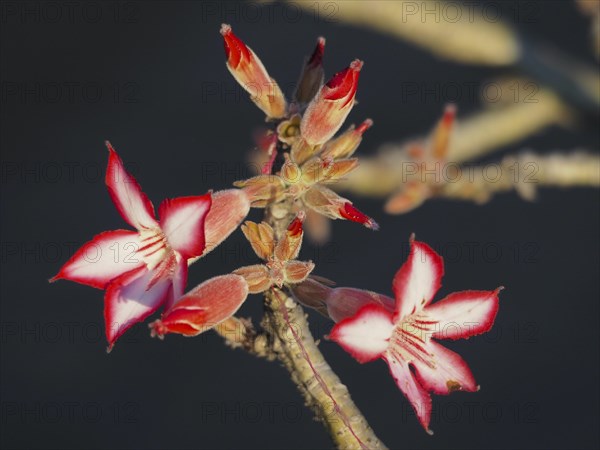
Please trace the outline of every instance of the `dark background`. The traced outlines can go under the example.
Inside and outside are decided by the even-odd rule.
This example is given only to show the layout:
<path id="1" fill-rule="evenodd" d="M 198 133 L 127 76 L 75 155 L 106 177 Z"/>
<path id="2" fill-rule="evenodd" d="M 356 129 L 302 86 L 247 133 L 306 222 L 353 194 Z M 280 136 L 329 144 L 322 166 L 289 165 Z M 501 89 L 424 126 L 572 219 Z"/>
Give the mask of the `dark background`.
<path id="1" fill-rule="evenodd" d="M 271 74 L 289 95 L 303 60 L 320 34 L 327 37 L 325 67 L 329 76 L 357 56 L 365 60 L 356 106 L 348 120 L 355 122 L 370 116 L 375 122 L 360 150 L 371 155 L 382 142 L 397 141 L 427 132 L 440 115 L 445 98 L 400 98 L 400 82 L 418 82 L 424 87 L 451 82 L 481 82 L 500 72 L 442 61 L 405 42 L 338 22 L 334 15 L 327 21 L 279 4 L 262 9 L 215 2 L 54 2 L 54 10 L 44 2 L 2 2 L 1 26 L 2 106 L 1 117 L 2 179 L 1 366 L 0 443 L 3 448 L 177 448 L 326 448 L 332 446 L 322 426 L 313 420 L 283 368 L 226 347 L 212 332 L 191 340 L 171 335 L 163 342 L 149 338 L 146 324 L 137 326 L 121 339 L 110 356 L 105 353 L 101 291 L 64 281 L 49 286 L 47 281 L 79 245 L 101 231 L 126 227 L 110 201 L 102 179 L 107 157 L 102 141 L 110 139 L 156 205 L 164 198 L 224 188 L 250 174 L 243 164 L 262 116 L 236 85 L 225 66 L 219 26 L 225 20 L 258 53 Z M 317 273 L 344 284 L 389 293 L 392 276 L 406 257 L 406 242 L 412 231 L 446 256 L 446 275 L 440 297 L 456 290 L 505 287 L 495 328 L 488 335 L 448 344 L 466 359 L 482 387 L 479 393 L 434 397 L 433 437 L 424 433 L 382 361 L 361 366 L 334 344 L 322 342 L 322 350 L 381 439 L 391 448 L 598 448 L 598 192 L 590 189 L 545 189 L 535 203 L 526 203 L 514 193 L 499 195 L 486 205 L 433 200 L 406 216 L 385 216 L 380 201 L 355 198 L 357 205 L 379 221 L 382 230 L 375 234 L 352 223 L 335 222 L 333 242 L 322 248 L 304 246 L 302 257 L 317 262 Z M 588 36 L 589 24 L 569 1 L 522 2 L 535 11 L 517 28 L 593 65 Z M 222 247 L 192 267 L 189 286 L 255 261 L 238 231 Z M 504 153 L 530 148 L 540 152 L 599 147 L 598 131 L 590 127 L 570 130 L 553 128 L 505 149 Z M 467 95 L 458 102 L 460 115 L 479 109 L 480 99 Z M 241 314 L 260 317 L 260 297 L 250 297 Z M 311 312 L 311 324 L 321 337 L 332 324 Z M 518 2 L 498 2 L 507 18 Z"/>

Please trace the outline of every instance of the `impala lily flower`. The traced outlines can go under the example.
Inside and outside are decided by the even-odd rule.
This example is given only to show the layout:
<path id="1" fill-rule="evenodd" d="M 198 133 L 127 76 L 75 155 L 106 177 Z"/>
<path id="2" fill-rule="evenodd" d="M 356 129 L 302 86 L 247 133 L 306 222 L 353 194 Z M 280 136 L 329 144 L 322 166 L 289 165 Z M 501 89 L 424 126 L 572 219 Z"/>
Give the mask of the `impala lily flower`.
<path id="1" fill-rule="evenodd" d="M 220 193 L 163 200 L 159 208 L 160 222 L 155 219 L 153 205 L 142 191 L 136 180 L 124 169 L 122 160 L 108 141 L 109 159 L 105 180 L 112 199 L 120 214 L 136 231 L 118 230 L 101 233 L 77 251 L 52 280 L 66 279 L 106 290 L 104 315 L 106 324 L 106 335 L 110 350 L 118 338 L 135 323 L 142 321 L 163 305 L 168 308 L 183 294 L 187 278 L 187 269 L 189 261 L 206 253 L 229 235 L 248 212 L 249 202 L 241 191 L 225 191 Z M 230 220 L 223 220 L 223 202 L 228 203 Z M 212 234 L 204 231 L 209 222 L 211 206 L 215 208 L 210 228 Z M 218 196 L 218 203 L 212 202 Z"/>
<path id="2" fill-rule="evenodd" d="M 443 259 L 426 244 L 412 240 L 410 256 L 395 275 L 393 282 L 394 299 L 365 291 L 353 290 L 344 292 L 337 289 L 322 290 L 329 315 L 339 321 L 334 327 L 329 338 L 339 344 L 362 364 L 382 357 L 387 363 L 395 382 L 411 403 L 421 424 L 428 432 L 431 413 L 431 398 L 429 393 L 446 394 L 458 390 L 473 392 L 479 389 L 467 364 L 460 356 L 437 343 L 435 339 L 453 339 L 465 338 L 487 332 L 492 326 L 499 307 L 498 296 L 500 288 L 493 291 L 464 291 L 451 294 L 437 303 L 429 305 L 440 286 L 443 270 Z"/>
<path id="3" fill-rule="evenodd" d="M 195 336 L 213 328 L 234 315 L 248 296 L 248 285 L 243 277 L 233 274 L 229 274 L 212 278 L 201 284 L 181 298 L 162 314 L 161 319 L 155 321 L 149 325 L 152 337 L 157 336 L 162 339 L 165 334 L 172 333 L 181 334 L 185 336 Z"/>
<path id="4" fill-rule="evenodd" d="M 230 25 L 223 24 L 220 31 L 224 39 L 224 43 L 227 60 L 227 67 L 236 80 L 251 96 L 252 101 L 266 114 L 268 118 L 275 119 L 284 117 L 286 113 L 286 103 L 285 98 L 278 85 L 269 75 L 262 63 L 255 53 L 241 40 L 233 33 Z"/>

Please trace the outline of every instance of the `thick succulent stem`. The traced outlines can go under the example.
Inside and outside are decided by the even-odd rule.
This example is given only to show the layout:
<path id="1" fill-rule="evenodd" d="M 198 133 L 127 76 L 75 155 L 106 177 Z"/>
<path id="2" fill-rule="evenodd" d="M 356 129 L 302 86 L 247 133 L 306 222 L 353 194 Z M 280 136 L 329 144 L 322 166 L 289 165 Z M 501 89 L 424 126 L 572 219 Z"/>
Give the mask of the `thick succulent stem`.
<path id="1" fill-rule="evenodd" d="M 291 377 L 304 397 L 307 404 L 314 412 L 317 418 L 325 425 L 337 447 L 341 449 L 382 449 L 386 446 L 379 440 L 351 398 L 347 388 L 333 371 L 320 351 L 309 329 L 306 315 L 301 307 L 287 293 L 280 289 L 274 288 L 265 293 L 265 302 L 266 310 L 262 325 L 271 337 L 272 349 L 289 372 Z M 278 239 L 282 236 L 293 217 L 291 210 L 291 202 L 285 201 L 266 208 L 265 219 L 273 228 Z"/>
<path id="2" fill-rule="evenodd" d="M 310 332 L 304 311 L 291 297 L 281 290 L 272 288 L 265 297 L 265 301 L 267 309 L 263 325 L 272 336 L 275 342 L 273 346 L 279 359 L 290 373 L 293 380 L 304 397 L 307 404 L 313 411 L 318 419 L 325 425 L 337 447 L 341 449 L 384 449 L 384 445 L 377 437 L 350 397 L 348 390 L 325 360 Z"/>
<path id="3" fill-rule="evenodd" d="M 320 351 L 310 331 L 306 315 L 301 307 L 282 289 L 272 288 L 265 292 L 265 314 L 261 323 L 264 332 L 258 335 L 248 321 L 232 318 L 221 324 L 215 329 L 231 347 L 243 349 L 260 357 L 264 357 L 270 360 L 278 359 L 288 371 L 292 380 L 304 398 L 307 406 L 312 409 L 317 419 L 324 424 L 338 449 L 386 449 L 385 445 L 376 436 L 367 421 L 352 400 L 347 388 L 333 371 Z M 293 217 L 291 201 L 282 201 L 266 208 L 265 219 L 274 229 L 276 239 L 280 239 Z"/>

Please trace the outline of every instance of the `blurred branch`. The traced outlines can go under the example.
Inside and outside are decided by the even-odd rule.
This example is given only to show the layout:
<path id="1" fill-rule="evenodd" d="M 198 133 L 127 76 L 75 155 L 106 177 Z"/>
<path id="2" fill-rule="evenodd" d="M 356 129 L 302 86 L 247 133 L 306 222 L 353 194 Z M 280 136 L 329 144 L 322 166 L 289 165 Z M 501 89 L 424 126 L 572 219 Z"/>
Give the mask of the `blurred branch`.
<path id="1" fill-rule="evenodd" d="M 509 26 L 499 21 L 494 22 L 486 21 L 479 10 L 471 7 L 469 14 L 459 10 L 460 16 L 457 21 L 439 20 L 444 3 L 436 0 L 421 2 L 400 0 L 342 1 L 318 0 L 294 3 L 307 9 L 318 9 L 322 16 L 331 11 L 331 20 L 339 20 L 356 25 L 365 27 L 409 41 L 430 51 L 440 57 L 464 63 L 497 66 L 504 66 L 514 64 L 520 58 L 520 45 L 514 32 Z M 430 13 L 424 18 L 422 8 Z M 454 2 L 454 9 L 462 7 Z"/>
<path id="2" fill-rule="evenodd" d="M 600 4 L 598 0 L 575 0 L 581 12 L 590 17 L 591 21 L 591 32 L 590 32 L 593 48 L 595 52 L 596 58 L 600 59 Z"/>
<path id="3" fill-rule="evenodd" d="M 474 166 L 461 166 L 455 163 L 448 163 L 444 166 L 427 167 L 421 170 L 401 171 L 399 179 L 403 178 L 393 191 L 378 193 L 386 196 L 392 194 L 385 207 L 388 213 L 405 213 L 415 208 L 430 198 L 443 198 L 473 201 L 480 204 L 489 201 L 494 194 L 515 190 L 523 198 L 527 200 L 535 199 L 538 187 L 600 187 L 600 155 L 580 152 L 573 152 L 566 154 L 537 155 L 528 152 L 517 156 L 507 156 L 500 163 Z M 376 168 L 372 166 L 363 176 L 373 179 L 381 178 L 380 168 L 385 167 L 381 165 Z"/>
<path id="4" fill-rule="evenodd" d="M 440 57 L 461 63 L 513 68 L 527 75 L 556 92 L 568 103 L 589 116 L 598 117 L 600 104 L 600 77 L 595 69 L 571 60 L 565 55 L 547 46 L 534 41 L 528 36 L 521 35 L 508 23 L 484 16 L 482 10 L 473 4 L 432 0 L 421 2 L 398 0 L 347 1 L 335 0 L 296 1 L 294 4 L 337 20 L 372 29 L 413 43 Z"/>
<path id="5" fill-rule="evenodd" d="M 530 153 L 505 157 L 500 163 L 473 167 L 465 169 L 466 173 L 456 182 L 445 182 L 438 189 L 434 187 L 431 191 L 431 197 L 465 200 L 470 200 L 480 203 L 488 202 L 494 194 L 515 190 L 524 200 L 535 200 L 538 187 L 600 187 L 600 156 L 575 152 L 568 154 L 554 154 L 546 156 L 542 156 Z"/>
<path id="6" fill-rule="evenodd" d="M 570 111 L 553 92 L 541 89 L 530 102 L 505 103 L 488 109 L 456 122 L 450 141 L 446 160 L 456 163 L 460 163 L 478 158 L 495 150 L 536 133 L 551 125 L 569 125 L 573 119 Z M 362 195 L 384 197 L 401 188 L 406 179 L 403 169 L 411 160 L 406 150 L 413 142 L 401 144 L 383 144 L 377 157 L 361 158 L 359 167 L 349 174 L 347 178 L 336 187 Z M 508 80 L 500 84 L 500 89 L 508 91 L 507 85 L 512 82 Z"/>

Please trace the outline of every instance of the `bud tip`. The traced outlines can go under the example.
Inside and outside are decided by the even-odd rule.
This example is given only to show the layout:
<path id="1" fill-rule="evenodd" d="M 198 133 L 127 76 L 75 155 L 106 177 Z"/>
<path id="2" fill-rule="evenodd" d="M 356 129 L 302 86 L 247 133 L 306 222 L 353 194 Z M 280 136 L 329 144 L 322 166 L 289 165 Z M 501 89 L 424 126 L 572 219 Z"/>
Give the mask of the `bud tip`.
<path id="1" fill-rule="evenodd" d="M 373 125 L 373 121 L 369 118 L 367 119 L 357 127 L 355 131 L 361 135 Z"/>

